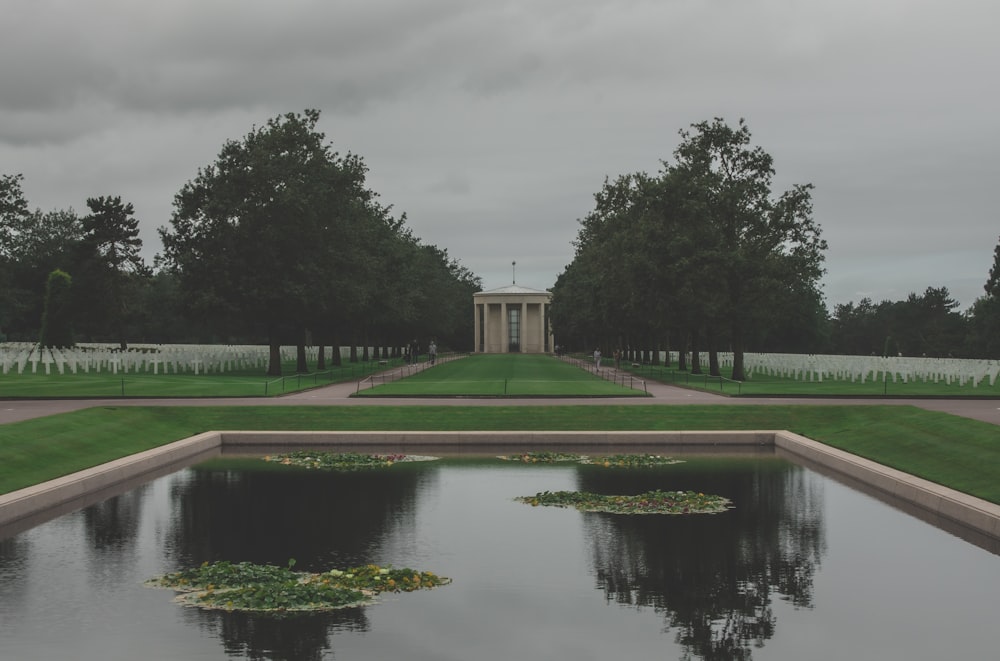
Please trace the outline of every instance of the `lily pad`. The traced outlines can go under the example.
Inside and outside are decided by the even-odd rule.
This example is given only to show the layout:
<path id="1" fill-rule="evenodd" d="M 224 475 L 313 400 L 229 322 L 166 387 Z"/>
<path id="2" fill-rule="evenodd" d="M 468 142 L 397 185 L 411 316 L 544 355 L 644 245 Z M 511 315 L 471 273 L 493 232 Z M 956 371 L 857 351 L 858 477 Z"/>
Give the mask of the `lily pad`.
<path id="1" fill-rule="evenodd" d="M 599 457 L 587 458 L 582 458 L 582 463 L 599 466 L 615 468 L 640 468 L 662 466 L 684 463 L 684 461 L 673 457 L 649 454 L 617 454 Z"/>
<path id="2" fill-rule="evenodd" d="M 450 583 L 450 579 L 430 572 L 404 568 L 382 567 L 372 564 L 342 570 L 336 569 L 318 573 L 291 572 L 294 560 L 287 567 L 223 562 L 205 563 L 196 568 L 168 574 L 146 581 L 148 587 L 171 588 L 181 593 L 177 599 L 181 604 L 207 609 L 257 612 L 277 615 L 309 611 L 322 611 L 370 603 L 375 595 L 384 592 L 410 592 L 420 589 L 429 589 Z"/>
<path id="3" fill-rule="evenodd" d="M 549 506 L 573 508 L 586 512 L 601 512 L 619 514 L 711 514 L 723 512 L 732 507 L 731 501 L 721 496 L 711 495 L 690 491 L 665 491 L 655 490 L 635 495 L 606 495 L 572 491 L 540 492 L 535 495 L 515 498 L 516 501 L 536 506 Z"/>
<path id="4" fill-rule="evenodd" d="M 438 457 L 400 454 L 335 453 L 311 451 L 296 451 L 292 452 L 264 456 L 263 460 L 291 466 L 314 469 L 349 471 L 379 468 L 387 468 L 398 463 L 434 460 Z"/>
<path id="5" fill-rule="evenodd" d="M 544 451 L 533 451 L 510 455 L 502 455 L 498 456 L 499 459 L 507 461 L 513 461 L 525 463 L 546 463 L 569 462 L 578 462 L 586 458 L 582 455 L 571 453 Z"/>

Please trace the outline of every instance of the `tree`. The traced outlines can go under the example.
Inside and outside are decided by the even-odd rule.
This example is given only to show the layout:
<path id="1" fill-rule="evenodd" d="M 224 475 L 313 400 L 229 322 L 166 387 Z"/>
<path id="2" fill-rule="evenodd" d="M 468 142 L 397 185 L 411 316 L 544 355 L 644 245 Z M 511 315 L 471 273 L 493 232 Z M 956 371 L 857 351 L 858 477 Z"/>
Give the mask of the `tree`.
<path id="1" fill-rule="evenodd" d="M 996 299 L 1000 299 L 1000 240 L 994 250 L 994 260 L 989 271 L 989 276 L 984 286 L 985 293 L 988 297 L 992 297 Z"/>
<path id="2" fill-rule="evenodd" d="M 28 206 L 23 194 L 21 183 L 23 179 L 23 174 L 9 175 L 0 175 L 0 257 L 10 257 L 13 246 L 13 240 L 21 230 L 28 215 Z"/>
<path id="3" fill-rule="evenodd" d="M 47 281 L 44 310 L 41 326 L 40 345 L 44 347 L 69 347 L 73 345 L 73 338 L 71 318 L 71 294 L 72 280 L 68 274 L 60 270 L 55 270 L 49 276 Z"/>
<path id="4" fill-rule="evenodd" d="M 16 231 L 9 234 L 5 246 L 7 257 L 0 256 L 5 281 L 0 294 L 1 326 L 10 329 L 12 335 L 22 339 L 37 338 L 39 320 L 42 314 L 48 275 L 54 270 L 75 271 L 80 260 L 79 249 L 83 231 L 77 216 L 71 209 L 46 212 L 37 210 L 24 216 Z"/>
<path id="5" fill-rule="evenodd" d="M 715 255 L 711 268 L 720 275 L 720 287 L 712 295 L 726 314 L 733 357 L 733 379 L 745 379 L 743 360 L 747 334 L 753 329 L 769 322 L 771 311 L 791 282 L 816 286 L 823 272 L 821 266 L 826 242 L 820 238 L 820 227 L 812 218 L 811 185 L 797 185 L 775 198 L 771 189 L 774 172 L 772 157 L 759 147 L 750 147 L 751 134 L 743 119 L 734 130 L 721 119 L 717 119 L 692 125 L 693 131 L 681 130 L 682 141 L 674 153 L 676 163 L 670 169 L 680 174 L 688 189 L 687 199 L 695 201 L 699 222 L 706 226 Z"/>
<path id="6" fill-rule="evenodd" d="M 988 279 L 984 285 L 985 295 L 977 299 L 971 307 L 968 313 L 969 334 L 966 340 L 968 350 L 971 355 L 988 358 L 1000 358 L 1000 240 L 994 250 L 994 259 L 989 271 Z"/>
<path id="7" fill-rule="evenodd" d="M 92 213 L 81 220 L 83 230 L 82 247 L 85 266 L 81 273 L 83 285 L 87 290 L 104 292 L 104 296 L 92 300 L 88 305 L 101 301 L 104 314 L 109 326 L 113 329 L 122 349 L 127 348 L 124 326 L 131 311 L 130 300 L 133 296 L 130 286 L 149 277 L 151 273 L 140 254 L 142 242 L 139 236 L 138 221 L 134 216 L 134 206 L 130 203 L 123 203 L 119 196 L 107 197 L 87 198 L 87 205 Z"/>
<path id="8" fill-rule="evenodd" d="M 339 287 L 365 288 L 364 278 L 350 272 L 350 265 L 366 263 L 361 254 L 375 250 L 358 240 L 365 234 L 358 228 L 371 220 L 369 212 L 374 195 L 363 186 L 367 168 L 359 157 L 350 154 L 341 157 L 326 144 L 324 135 L 316 130 L 320 111 L 307 110 L 302 114 L 287 113 L 251 130 L 241 141 L 226 141 L 214 163 L 203 168 L 176 194 L 170 228 L 159 228 L 164 247 L 163 263 L 177 273 L 182 290 L 199 312 L 214 318 L 222 318 L 245 329 L 248 325 L 261 328 L 270 346 L 269 375 L 281 375 L 280 346 L 283 341 L 299 344 L 310 321 L 327 320 L 341 299 Z"/>

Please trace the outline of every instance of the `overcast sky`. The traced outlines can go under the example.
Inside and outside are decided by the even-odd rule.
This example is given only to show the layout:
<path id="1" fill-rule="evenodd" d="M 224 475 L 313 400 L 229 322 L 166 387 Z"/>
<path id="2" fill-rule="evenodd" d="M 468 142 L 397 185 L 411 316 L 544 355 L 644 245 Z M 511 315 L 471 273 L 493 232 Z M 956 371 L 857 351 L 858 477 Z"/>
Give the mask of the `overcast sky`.
<path id="1" fill-rule="evenodd" d="M 863 298 L 898 300 L 931 287 L 947 287 L 965 310 L 982 293 L 1000 233 L 996 204 L 1000 175 L 999 4 L 992 0 L 396 0 L 169 0 L 0 0 L 0 174 L 22 173 L 29 206 L 46 210 L 72 208 L 83 215 L 88 196 L 117 195 L 134 204 L 148 258 L 160 250 L 156 228 L 168 224 L 175 192 L 215 159 L 225 139 L 237 139 L 275 115 L 312 108 L 322 110 L 320 128 L 338 151 L 361 155 L 370 169 L 368 182 L 424 242 L 444 248 L 492 289 L 510 284 L 516 271 L 517 285 L 548 289 L 573 257 L 572 242 L 606 176 L 659 170 L 678 144 L 678 130 L 714 117 L 747 121 L 755 142 L 774 157 L 776 195 L 797 183 L 814 184 L 814 214 L 829 244 L 824 289 L 829 306 Z"/>

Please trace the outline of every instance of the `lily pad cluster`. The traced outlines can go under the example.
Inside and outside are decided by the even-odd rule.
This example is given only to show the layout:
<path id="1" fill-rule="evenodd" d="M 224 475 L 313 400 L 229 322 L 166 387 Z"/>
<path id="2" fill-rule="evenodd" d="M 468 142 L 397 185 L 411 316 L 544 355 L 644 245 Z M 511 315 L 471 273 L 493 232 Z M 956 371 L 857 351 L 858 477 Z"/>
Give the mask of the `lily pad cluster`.
<path id="1" fill-rule="evenodd" d="M 676 458 L 650 454 L 617 454 L 597 457 L 585 457 L 580 461 L 585 464 L 616 468 L 643 468 L 679 464 L 685 461 Z"/>
<path id="2" fill-rule="evenodd" d="M 269 565 L 221 562 L 205 563 L 198 567 L 168 574 L 147 581 L 146 586 L 174 589 L 179 592 L 178 601 L 183 604 L 208 609 L 258 612 L 278 615 L 306 611 L 323 611 L 369 603 L 378 594 L 384 592 L 410 592 L 420 589 L 428 589 L 450 583 L 450 579 L 429 572 L 403 568 L 382 567 L 372 564 L 343 570 L 337 569 L 319 573 L 292 572 L 293 561 L 285 568 Z"/>
<path id="3" fill-rule="evenodd" d="M 515 461 L 525 463 L 546 463 L 569 462 L 578 462 L 584 458 L 580 455 L 572 453 L 545 451 L 533 451 L 510 455 L 502 455 L 498 456 L 499 459 L 507 461 Z"/>
<path id="4" fill-rule="evenodd" d="M 263 460 L 303 468 L 346 471 L 380 468 L 387 468 L 397 463 L 405 462 L 434 460 L 436 457 L 400 454 L 370 454 L 349 452 L 345 453 L 338 453 L 307 451 L 295 451 L 291 452 L 264 456 Z"/>
<path id="5" fill-rule="evenodd" d="M 661 466 L 683 463 L 683 460 L 652 454 L 620 454 L 592 457 L 572 453 L 543 451 L 533 451 L 512 455 L 502 455 L 497 458 L 508 461 L 516 461 L 524 463 L 544 463 L 573 462 L 606 467 L 629 468 L 641 468 Z"/>
<path id="6" fill-rule="evenodd" d="M 606 495 L 573 491 L 540 492 L 533 496 L 516 497 L 516 501 L 536 506 L 550 506 L 572 508 L 586 512 L 602 512 L 620 514 L 711 514 L 723 512 L 731 508 L 731 501 L 725 497 L 690 491 L 666 491 L 654 490 L 635 495 Z"/>

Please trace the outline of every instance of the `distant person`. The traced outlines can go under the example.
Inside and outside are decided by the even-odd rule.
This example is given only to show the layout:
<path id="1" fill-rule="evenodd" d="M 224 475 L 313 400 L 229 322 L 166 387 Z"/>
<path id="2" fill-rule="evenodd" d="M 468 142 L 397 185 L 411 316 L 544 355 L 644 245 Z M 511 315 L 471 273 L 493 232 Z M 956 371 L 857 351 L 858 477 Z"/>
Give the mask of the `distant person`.
<path id="1" fill-rule="evenodd" d="M 601 360 L 601 352 L 598 346 L 595 350 L 593 356 L 594 358 L 595 368 L 598 369 L 600 368 Z"/>
<path id="2" fill-rule="evenodd" d="M 430 364 L 434 365 L 436 361 L 437 348 L 434 340 L 431 340 L 428 349 Z"/>

